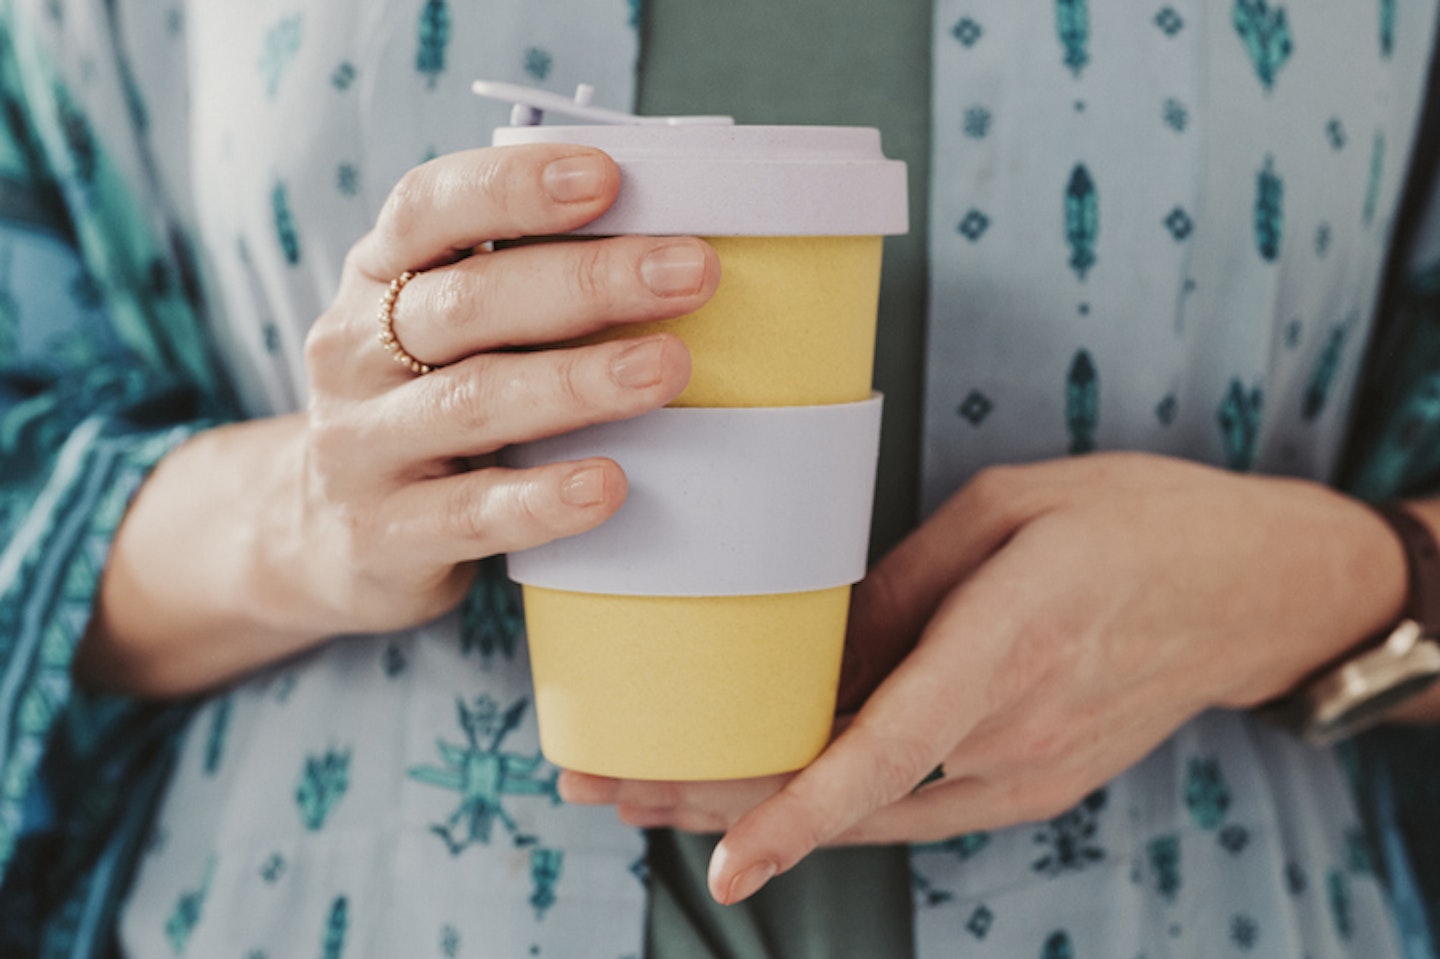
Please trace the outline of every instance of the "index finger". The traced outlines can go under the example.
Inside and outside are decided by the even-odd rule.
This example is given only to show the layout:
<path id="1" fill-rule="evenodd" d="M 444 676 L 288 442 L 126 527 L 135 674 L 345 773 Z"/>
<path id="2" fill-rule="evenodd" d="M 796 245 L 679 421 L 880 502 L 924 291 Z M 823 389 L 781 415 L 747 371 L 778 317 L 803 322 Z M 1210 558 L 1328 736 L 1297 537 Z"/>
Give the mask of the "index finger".
<path id="1" fill-rule="evenodd" d="M 999 664 L 1008 624 L 978 617 L 966 608 L 984 601 L 987 609 L 1006 608 L 978 598 L 969 586 L 959 589 L 946 600 L 915 650 L 876 691 L 848 728 L 816 760 L 773 797 L 747 813 L 727 833 L 712 857 L 708 879 L 711 894 L 724 905 L 749 897 L 775 874 L 788 870 L 817 847 L 837 837 L 873 813 L 909 794 L 990 712 L 989 686 Z M 938 634 L 968 621 L 985 625 L 965 641 L 937 642 Z"/>
<path id="2" fill-rule="evenodd" d="M 479 149 L 444 155 L 408 171 L 391 191 L 373 229 L 354 247 L 354 265 L 376 282 L 385 282 L 405 271 L 419 271 L 451 261 L 464 252 L 491 241 L 564 233 L 598 217 L 614 200 L 620 185 L 619 169 L 607 155 L 593 148 L 564 144 L 537 144 Z"/>

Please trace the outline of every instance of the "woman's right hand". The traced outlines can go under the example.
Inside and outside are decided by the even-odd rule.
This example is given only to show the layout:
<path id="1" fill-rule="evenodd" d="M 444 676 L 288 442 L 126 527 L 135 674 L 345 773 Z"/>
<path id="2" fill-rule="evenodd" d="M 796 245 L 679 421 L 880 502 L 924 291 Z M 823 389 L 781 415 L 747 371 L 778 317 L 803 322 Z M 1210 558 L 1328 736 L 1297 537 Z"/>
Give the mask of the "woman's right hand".
<path id="1" fill-rule="evenodd" d="M 625 499 L 625 477 L 616 463 L 602 458 L 515 471 L 491 465 L 488 455 L 508 444 L 646 413 L 674 399 L 689 381 L 689 353 L 668 333 L 540 351 L 531 348 L 574 339 L 618 324 L 671 318 L 693 311 L 712 295 L 719 281 L 719 262 L 711 247 L 693 238 L 623 237 L 489 249 L 495 241 L 561 234 L 594 219 L 614 201 L 620 172 L 605 154 L 583 147 L 549 144 L 470 151 L 439 158 L 409 172 L 391 193 L 374 228 L 349 252 L 334 304 L 315 322 L 305 346 L 310 395 L 308 412 L 208 431 L 169 455 L 138 494 L 114 544 L 95 619 L 76 666 L 85 681 L 148 695 L 181 695 L 211 687 L 336 635 L 396 630 L 431 619 L 458 604 L 473 576 L 474 560 L 589 530 L 611 516 Z M 393 277 L 414 270 L 392 309 L 394 335 L 408 353 L 439 369 L 420 377 L 395 362 L 377 340 L 376 311 Z"/>

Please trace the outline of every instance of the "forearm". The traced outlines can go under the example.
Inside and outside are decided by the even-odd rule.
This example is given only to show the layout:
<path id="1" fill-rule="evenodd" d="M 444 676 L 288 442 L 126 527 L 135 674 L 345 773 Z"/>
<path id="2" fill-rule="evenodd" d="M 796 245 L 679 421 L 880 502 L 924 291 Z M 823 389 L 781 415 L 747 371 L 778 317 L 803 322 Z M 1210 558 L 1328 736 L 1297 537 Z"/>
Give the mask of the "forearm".
<path id="1" fill-rule="evenodd" d="M 90 628 L 76 658 L 77 677 L 90 684 L 145 696 L 182 696 L 213 687 L 309 647 L 324 638 L 326 631 L 307 594 L 308 575 L 301 562 L 299 500 L 294 487 L 301 475 L 303 416 L 290 416 L 221 427 L 199 435 L 165 458 L 138 493 L 113 543 Z"/>

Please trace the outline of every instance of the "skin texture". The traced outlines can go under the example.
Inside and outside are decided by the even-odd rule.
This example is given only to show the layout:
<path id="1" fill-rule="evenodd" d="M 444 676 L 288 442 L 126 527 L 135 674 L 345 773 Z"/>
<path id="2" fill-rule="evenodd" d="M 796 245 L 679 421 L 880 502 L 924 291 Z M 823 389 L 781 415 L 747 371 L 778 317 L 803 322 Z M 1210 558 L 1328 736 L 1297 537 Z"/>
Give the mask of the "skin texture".
<path id="1" fill-rule="evenodd" d="M 504 445 L 649 412 L 675 398 L 689 381 L 689 355 L 680 340 L 668 334 L 567 349 L 506 351 L 560 342 L 618 324 L 668 318 L 693 311 L 714 293 L 721 272 L 714 251 L 698 239 L 633 237 L 489 250 L 494 241 L 558 234 L 596 218 L 616 197 L 620 173 L 608 156 L 587 148 L 545 145 L 478 150 L 442 157 L 413 170 L 395 187 L 373 229 L 349 252 L 335 304 L 315 322 L 306 342 L 309 406 L 303 413 L 228 426 L 199 436 L 165 459 L 136 497 L 112 549 L 94 620 L 75 667 L 82 680 L 144 696 L 181 696 L 212 688 L 337 635 L 398 629 L 427 621 L 458 604 L 474 575 L 474 560 L 588 530 L 615 513 L 627 495 L 625 477 L 613 460 L 597 459 L 514 472 L 490 465 L 487 456 Z M 403 289 L 394 311 L 394 333 L 411 354 L 444 368 L 420 378 L 395 363 L 376 342 L 375 310 L 391 279 L 406 270 L 423 271 Z"/>
<path id="2" fill-rule="evenodd" d="M 492 248 L 495 241 L 556 235 L 597 217 L 615 198 L 620 174 L 605 156 L 587 148 L 546 145 L 455 153 L 417 168 L 396 187 L 373 230 L 350 251 L 335 303 L 316 322 L 305 346 L 311 397 L 306 412 L 215 429 L 176 449 L 144 485 L 120 529 L 76 671 L 85 682 L 159 698 L 203 692 L 338 635 L 407 628 L 445 612 L 462 598 L 479 558 L 579 533 L 607 520 L 625 499 L 625 477 L 604 458 L 516 472 L 494 467 L 488 457 L 504 445 L 655 410 L 679 394 L 690 376 L 687 350 L 671 335 L 533 351 L 614 325 L 680 316 L 703 304 L 721 280 L 714 251 L 697 239 L 630 237 Z M 725 783 L 628 782 L 563 772 L 559 789 L 568 802 L 615 805 L 627 823 L 726 833 L 711 862 L 710 889 L 719 902 L 739 902 L 823 843 L 919 841 L 1050 817 L 1134 763 L 1188 719 L 1210 707 L 1249 708 L 1282 694 L 1308 673 L 1398 618 L 1406 574 L 1399 540 L 1366 506 L 1315 483 L 1235 474 L 1141 453 L 1097 455 L 983 472 L 879 564 L 854 592 L 841 715 L 831 747 L 799 774 Z M 375 309 L 392 277 L 421 270 L 398 297 L 393 329 L 409 353 L 442 369 L 416 378 L 375 344 Z M 1440 692 L 1408 706 L 1403 718 L 1428 722 L 1440 716 Z M 941 762 L 947 776 L 916 793 L 913 787 Z M 1422 502 L 1416 509 L 1440 529 L 1440 507 Z"/>
<path id="3" fill-rule="evenodd" d="M 831 747 L 800 774 L 734 782 L 676 783 L 621 781 L 566 771 L 559 786 L 567 802 L 613 804 L 629 824 L 725 834 L 710 863 L 710 892 L 723 904 L 742 900 L 820 845 L 931 840 L 1052 817 L 1136 762 L 1191 717 L 1209 708 L 1250 708 L 1285 693 L 1310 672 L 1397 619 L 1404 602 L 1405 565 L 1399 540 L 1367 507 L 1315 483 L 1235 474 L 1143 454 L 1099 454 L 983 473 L 886 558 L 855 591 L 842 700 L 859 710 L 840 719 Z M 1413 721 L 1440 717 L 1440 696 L 1433 693 L 1406 711 Z M 942 762 L 946 777 L 916 792 L 914 787 Z M 1432 526 L 1438 517 L 1432 504 L 1420 505 Z"/>

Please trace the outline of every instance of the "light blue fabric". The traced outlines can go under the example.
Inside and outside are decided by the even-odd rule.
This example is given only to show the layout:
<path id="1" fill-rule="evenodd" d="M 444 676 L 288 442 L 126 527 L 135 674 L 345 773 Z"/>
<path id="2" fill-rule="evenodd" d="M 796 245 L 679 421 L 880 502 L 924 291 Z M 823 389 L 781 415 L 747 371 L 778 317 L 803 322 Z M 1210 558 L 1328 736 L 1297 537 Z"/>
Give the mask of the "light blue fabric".
<path id="1" fill-rule="evenodd" d="M 175 445 L 228 413 L 224 393 L 195 315 L 187 249 L 178 244 L 167 204 L 150 189 L 118 83 L 79 91 L 65 71 L 79 63 L 33 41 L 38 29 L 54 29 L 52 16 L 6 3 L 0 6 L 0 94 L 5 108 L 0 130 L 0 665 L 0 955 L 90 956 L 104 953 L 112 938 L 118 895 L 164 778 L 184 707 L 160 708 L 77 692 L 70 678 L 71 657 L 86 629 L 109 545 L 127 503 L 149 470 Z M 90 121 L 97 114 L 114 120 L 103 129 Z"/>
<path id="2" fill-rule="evenodd" d="M 527 662 L 512 593 L 498 585 L 477 590 L 465 610 L 403 635 L 347 638 L 235 689 L 197 713 L 120 929 L 131 956 L 344 955 L 639 956 L 645 900 L 643 836 L 603 810 L 563 807 L 555 795 L 556 770 L 539 758 Z M 596 85 L 598 105 L 627 109 L 633 98 L 636 14 L 625 2 L 542 4 L 511 0 L 481 5 L 431 1 L 376 4 L 359 18 L 350 4 L 192 2 L 178 25 L 146 12 L 137 23 L 136 49 L 166 45 L 189 52 L 191 126 L 169 109 L 170 73 L 140 68 L 136 86 L 158 123 L 166 117 L 191 156 L 196 223 L 217 334 L 248 413 L 293 411 L 305 402 L 302 344 L 310 324 L 333 298 L 347 249 L 370 227 L 394 183 L 410 168 L 436 155 L 489 144 L 491 128 L 507 121 L 509 106 L 472 96 L 469 82 L 481 76 L 571 92 L 581 80 Z"/>
<path id="3" fill-rule="evenodd" d="M 1321 11 L 1257 0 L 1165 5 L 1156 10 L 1080 0 L 1031 5 L 937 3 L 933 263 L 932 502 L 984 462 L 1135 445 L 1224 463 L 1327 474 L 1381 264 L 1434 25 L 1434 3 L 1367 2 Z M 84 261 L 108 281 L 101 328 L 122 338 L 85 363 L 117 362 L 150 388 L 175 372 L 198 396 L 222 395 L 184 290 L 183 250 L 196 249 L 210 329 L 250 415 L 297 409 L 305 400 L 300 349 L 307 326 L 332 297 L 343 258 L 402 171 L 428 156 L 485 143 L 505 111 L 469 97 L 468 80 L 481 75 L 568 89 L 585 79 L 611 107 L 630 102 L 638 10 L 626 2 L 369 4 L 192 2 L 182 6 L 14 0 L 7 23 L 23 38 L 26 109 L 40 117 L 41 149 L 66 187 Z M 514 595 L 489 579 L 460 613 L 403 635 L 345 639 L 248 682 L 195 713 L 120 928 L 130 956 L 639 956 L 644 908 L 643 839 L 604 810 L 569 809 L 554 799 L 554 770 L 539 759 Z M 927 845 L 913 856 L 919 955 L 1236 955 L 1397 956 L 1389 912 L 1335 759 L 1233 714 L 1206 714 L 1134 769 L 1054 821 Z M 65 577 L 67 608 L 35 610 L 34 575 L 1 582 L 0 610 L 30 610 L 53 630 L 22 632 L 44 665 L 56 682 L 22 676 L 9 688 L 47 706 L 68 702 L 63 674 L 94 594 L 99 561 L 128 493 L 160 455 L 224 405 L 159 422 L 81 420 L 66 442 L 126 471 L 119 477 L 49 444 L 45 488 L 93 497 L 69 538 L 53 535 L 69 515 L 35 492 L 20 510 L 54 549 L 18 548 L 26 563 L 84 557 Z M 2 752 L 16 847 L 6 886 L 40 870 L 76 781 L 38 789 L 40 750 L 55 729 L 68 730 L 74 756 L 123 760 L 134 711 L 73 701 L 67 711 L 6 711 L 44 720 Z M 112 897 L 132 840 L 114 789 L 93 834 L 113 839 L 50 904 L 62 903 L 46 955 L 102 955 Z M 130 765 L 141 788 L 165 768 L 151 755 Z M 9 927 L 39 897 L 6 901 Z M 980 382 L 971 357 L 1011 376 Z M 1155 369 L 1119 358 L 1136 348 Z"/>
<path id="4" fill-rule="evenodd" d="M 1375 858 L 1349 800 L 1347 784 L 1331 753 L 1306 748 L 1287 733 L 1264 726 L 1241 714 L 1214 712 L 1192 721 L 1137 766 L 1050 822 L 958 837 L 913 851 L 919 956 L 978 955 L 1201 957 L 1230 956 L 1401 956 L 1385 892 L 1376 878 Z"/>
<path id="5" fill-rule="evenodd" d="M 1337 7 L 1259 2 L 1174 2 L 1124 11 L 1106 3 L 1060 0 L 1019 12 L 1012 3 L 940 0 L 934 38 L 934 145 L 924 504 L 928 511 L 985 464 L 1111 449 L 1143 448 L 1225 466 L 1328 480 L 1333 477 L 1375 308 L 1430 61 L 1436 14 L 1433 4 L 1354 3 Z M 1023 878 L 1046 863 L 1015 829 L 1006 834 L 997 866 L 992 838 L 960 840 L 914 857 L 921 883 L 917 935 L 920 942 L 993 940 L 1005 920 L 1042 915 L 1058 930 L 1041 955 L 1371 954 L 1392 944 L 1359 946 L 1345 917 L 1355 871 L 1344 850 L 1359 834 L 1332 760 L 1235 717 L 1203 716 L 1106 789 L 1103 803 L 1032 834 L 1046 844 L 1088 828 L 1094 864 L 1072 856 L 1070 882 Z M 1245 776 L 1223 818 L 1195 816 L 1188 777 L 1211 761 L 1227 780 Z M 1409 955 L 1429 955 L 1431 945 L 1408 887 L 1404 947 Z M 1008 935 L 996 954 L 1035 954 L 1040 944 Z M 1331 900 L 1333 928 L 1327 929 L 1315 895 L 1323 886 Z M 1119 820 L 1119 846 L 1098 839 Z M 1405 860 L 1390 855 L 1403 884 Z"/>
<path id="6" fill-rule="evenodd" d="M 1361 228 L 1393 207 L 1398 172 L 1378 183 L 1321 177 L 1311 192 L 1327 191 L 1357 222 L 1331 226 L 1334 255 L 1354 273 L 1309 338 L 1290 330 L 1289 288 L 1327 304 L 1315 281 L 1330 275 L 1280 223 L 1308 194 L 1281 181 L 1290 168 L 1259 107 L 1293 86 L 1303 107 L 1329 119 L 1331 83 L 1277 37 L 1253 58 L 1231 8 L 1213 4 L 1121 18 L 1116 8 L 1067 3 L 1048 9 L 938 8 L 936 142 L 933 388 L 968 387 L 964 358 L 1021 393 L 1016 413 L 997 389 L 943 401 L 954 431 L 953 447 L 977 462 L 1143 444 L 1248 468 L 1258 457 L 1262 410 L 1302 408 L 1310 370 L 1264 380 L 1265 404 L 1256 393 L 1271 345 L 1313 341 L 1317 352 L 1345 321 L 1361 343 L 1365 318 L 1350 313 L 1373 292 L 1384 250 L 1382 231 Z M 556 807 L 534 749 L 523 650 L 466 654 L 452 619 L 405 637 L 345 640 L 279 675 L 239 688 L 196 720 L 122 930 L 133 955 L 206 954 L 237 943 L 268 955 L 345 930 L 346 956 L 390 954 L 426 941 L 505 954 L 634 952 L 642 911 L 638 838 L 603 812 Z M 1284 954 L 1386 956 L 1396 949 L 1383 896 L 1359 850 L 1358 825 L 1334 760 L 1233 715 L 1201 718 L 1140 766 L 1056 822 L 957 840 L 915 855 L 920 954 L 981 942 L 998 954 L 1166 954 L 1275 945 Z M 484 142 L 482 110 L 447 73 L 469 77 L 506 62 L 561 90 L 560 67 L 604 78 L 603 43 L 564 54 L 530 22 L 443 44 L 466 20 L 431 3 L 415 23 L 381 16 L 375 34 L 314 8 L 287 16 L 207 9 L 191 18 L 189 39 L 221 82 L 197 84 L 196 110 L 231 119 L 199 134 L 203 235 L 252 404 L 285 409 L 298 397 L 298 342 L 328 294 L 347 240 L 361 232 L 392 179 L 423 154 Z M 1426 7 L 1392 72 L 1364 73 L 1340 120 L 1376 97 L 1395 100 L 1386 128 L 1346 154 L 1315 124 L 1314 153 L 1368 173 L 1383 138 L 1403 157 L 1426 59 L 1434 9 Z M 1363 37 L 1345 18 L 1286 20 L 1296 50 L 1346 52 Z M 1144 385 L 1193 381 L 1215 387 L 1214 400 L 1191 415 L 1187 393 L 1176 439 L 1157 443 L 1164 393 Z M 1295 426 L 1271 427 L 1315 473 L 1334 448 L 1337 421 Z M 1164 371 L 1124 364 L 1118 350 L 1170 336 Z M 1172 71 L 1192 127 L 1160 98 L 1139 118 L 1161 68 Z M 1089 323 L 1088 347 L 1077 351 L 1058 330 Z M 493 769 L 488 791 L 469 789 L 464 770 Z M 1161 155 L 1165 178 L 1139 176 L 1150 153 Z M 1151 212 L 1157 241 L 1125 226 Z M 1057 357 L 1052 383 L 1026 381 Z M 1111 247 L 1110 219 L 1133 246 Z M 447 74 L 430 86 L 443 47 Z M 1054 149 L 1074 140 L 1083 158 Z M 309 130 L 301 144 L 277 131 Z M 1242 243 L 1219 232 L 1240 225 Z M 1222 180 L 1241 169 L 1241 189 Z M 969 337 L 951 351 L 946 335 Z"/>
<path id="7" fill-rule="evenodd" d="M 934 42 L 934 162 L 930 243 L 931 293 L 924 470 L 927 511 L 982 465 L 1105 449 L 1146 449 L 1239 469 L 1330 479 L 1335 466 L 1373 314 L 1426 81 L 1436 12 L 1432 3 L 1319 5 L 1183 0 L 1125 11 L 1096 0 L 1057 0 L 1020 14 L 1008 0 L 940 0 Z"/>

